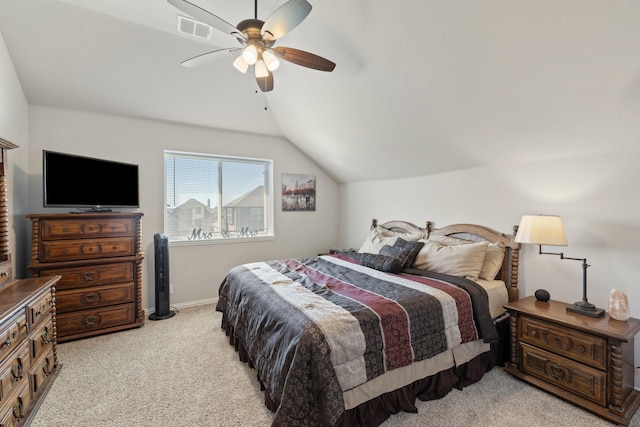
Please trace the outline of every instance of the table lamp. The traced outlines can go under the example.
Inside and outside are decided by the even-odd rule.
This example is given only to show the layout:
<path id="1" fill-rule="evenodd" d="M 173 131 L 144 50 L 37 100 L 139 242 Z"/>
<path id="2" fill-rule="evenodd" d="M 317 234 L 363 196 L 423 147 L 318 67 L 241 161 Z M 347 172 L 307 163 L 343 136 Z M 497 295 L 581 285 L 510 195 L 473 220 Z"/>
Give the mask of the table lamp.
<path id="1" fill-rule="evenodd" d="M 587 295 L 587 268 L 590 266 L 585 258 L 578 258 L 566 257 L 562 252 L 558 253 L 554 252 L 542 252 L 542 245 L 559 246 L 567 246 L 567 243 L 561 218 L 559 216 L 547 215 L 523 215 L 515 237 L 515 242 L 526 244 L 534 244 L 539 245 L 539 254 L 559 255 L 561 259 L 565 259 L 582 261 L 583 275 L 583 296 L 582 301 L 567 306 L 566 310 L 575 313 L 597 318 L 604 316 L 604 310 L 599 308 L 588 302 Z"/>

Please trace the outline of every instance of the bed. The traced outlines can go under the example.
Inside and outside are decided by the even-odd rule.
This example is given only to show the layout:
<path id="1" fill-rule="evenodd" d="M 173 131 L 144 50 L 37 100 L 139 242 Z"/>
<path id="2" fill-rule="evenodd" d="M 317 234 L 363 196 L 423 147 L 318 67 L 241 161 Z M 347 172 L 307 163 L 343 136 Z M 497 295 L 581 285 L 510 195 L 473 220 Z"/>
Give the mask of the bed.
<path id="1" fill-rule="evenodd" d="M 487 371 L 504 362 L 508 349 L 508 321 L 503 305 L 518 298 L 518 245 L 512 237 L 480 225 L 460 224 L 437 228 L 429 221 L 424 228 L 405 221 L 391 221 L 381 224 L 374 219 L 368 236 L 358 250 L 338 251 L 317 257 L 288 259 L 244 264 L 231 269 L 220 286 L 216 310 L 222 312 L 222 327 L 242 360 L 255 369 L 265 396 L 265 405 L 274 412 L 273 426 L 377 426 L 399 411 L 417 412 L 414 401 L 440 398 L 452 390 L 479 381 Z"/>

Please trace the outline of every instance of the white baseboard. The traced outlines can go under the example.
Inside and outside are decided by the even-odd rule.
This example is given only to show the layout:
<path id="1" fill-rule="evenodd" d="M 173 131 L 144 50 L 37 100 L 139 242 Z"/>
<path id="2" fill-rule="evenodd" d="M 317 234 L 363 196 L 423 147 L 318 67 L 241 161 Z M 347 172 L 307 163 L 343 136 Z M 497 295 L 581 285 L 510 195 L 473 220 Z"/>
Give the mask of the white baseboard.
<path id="1" fill-rule="evenodd" d="M 219 298 L 215 297 L 216 298 L 211 298 L 175 304 L 172 304 L 169 306 L 178 310 L 185 308 L 198 306 L 212 304 L 216 304 Z M 144 309 L 145 315 L 146 316 L 155 312 L 155 307 L 151 308 Z"/>

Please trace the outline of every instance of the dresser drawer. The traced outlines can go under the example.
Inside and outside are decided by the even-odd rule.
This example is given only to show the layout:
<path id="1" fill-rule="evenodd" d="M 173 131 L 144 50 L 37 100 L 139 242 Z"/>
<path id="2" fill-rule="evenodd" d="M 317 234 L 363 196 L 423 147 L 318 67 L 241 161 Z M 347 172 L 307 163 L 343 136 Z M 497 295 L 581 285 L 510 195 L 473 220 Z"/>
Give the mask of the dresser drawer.
<path id="1" fill-rule="evenodd" d="M 112 327 L 135 322 L 135 308 L 133 303 L 117 305 L 102 308 L 57 314 L 57 332 L 59 338 L 69 335 Z"/>
<path id="2" fill-rule="evenodd" d="M 57 291 L 93 286 L 130 282 L 134 280 L 134 262 L 119 263 L 96 265 L 77 267 L 46 269 L 40 270 L 39 276 L 59 275 L 62 276 L 56 286 Z"/>
<path id="3" fill-rule="evenodd" d="M 134 255 L 135 251 L 134 241 L 134 237 L 118 237 L 114 238 L 58 241 L 42 241 L 41 262 L 54 262 L 111 257 Z"/>
<path id="4" fill-rule="evenodd" d="M 582 333 L 574 329 L 570 329 L 535 319 L 523 317 L 520 324 L 519 340 L 556 353 L 561 355 L 590 365 L 596 368 L 602 369 L 606 369 L 606 340 L 596 336 Z"/>
<path id="5" fill-rule="evenodd" d="M 11 393 L 19 386 L 22 381 L 28 381 L 27 376 L 31 365 L 29 347 L 27 341 L 24 341 L 20 346 L 17 352 L 0 367 L 0 405 L 4 404 L 6 399 L 8 399 Z"/>
<path id="6" fill-rule="evenodd" d="M 48 290 L 32 302 L 27 305 L 27 314 L 29 317 L 29 322 L 31 326 L 37 324 L 41 319 L 50 317 L 49 314 L 53 306 L 53 297 L 50 291 Z"/>
<path id="7" fill-rule="evenodd" d="M 41 358 L 34 362 L 33 369 L 30 370 L 30 376 L 31 380 L 30 382 L 33 394 L 40 392 L 54 370 L 56 363 L 55 363 L 53 346 L 49 346 L 43 354 Z"/>
<path id="8" fill-rule="evenodd" d="M 584 365 L 550 352 L 521 343 L 522 370 L 544 380 L 551 384 L 569 391 L 577 395 L 603 406 L 606 406 L 606 390 L 607 380 L 605 372 Z"/>
<path id="9" fill-rule="evenodd" d="M 36 360 L 40 355 L 46 352 L 51 345 L 54 339 L 53 334 L 53 322 L 50 317 L 47 322 L 45 322 L 29 335 L 29 339 L 31 348 L 31 356 L 32 360 Z"/>
<path id="10" fill-rule="evenodd" d="M 135 224 L 134 218 L 113 218 L 91 219 L 79 219 L 67 219 L 41 220 L 42 234 L 42 240 L 76 239 L 79 238 L 92 238 L 104 236 L 134 236 Z"/>
<path id="11" fill-rule="evenodd" d="M 17 347 L 27 334 L 27 321 L 25 311 L 21 311 L 0 325 L 0 360 L 4 359 L 11 351 Z"/>
<path id="12" fill-rule="evenodd" d="M 0 427 L 14 427 L 20 425 L 25 418 L 31 406 L 31 396 L 28 381 L 24 381 L 20 387 L 19 392 L 3 405 L 0 411 Z"/>
<path id="13" fill-rule="evenodd" d="M 81 310 L 124 303 L 133 302 L 135 295 L 135 288 L 133 282 L 121 284 L 91 287 L 73 290 L 65 290 L 56 292 L 56 307 L 57 313 L 63 313 L 71 311 Z"/>

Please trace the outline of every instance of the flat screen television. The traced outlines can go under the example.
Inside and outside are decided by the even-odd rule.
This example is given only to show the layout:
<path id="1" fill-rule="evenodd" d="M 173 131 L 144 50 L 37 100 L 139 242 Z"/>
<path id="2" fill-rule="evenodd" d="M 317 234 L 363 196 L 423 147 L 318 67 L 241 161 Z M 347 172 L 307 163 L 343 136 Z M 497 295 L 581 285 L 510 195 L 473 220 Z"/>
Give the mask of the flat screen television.
<path id="1" fill-rule="evenodd" d="M 76 208 L 83 211 L 110 211 L 114 208 L 139 208 L 139 184 L 138 165 L 44 150 L 43 151 L 43 194 L 45 207 L 59 207 Z"/>

